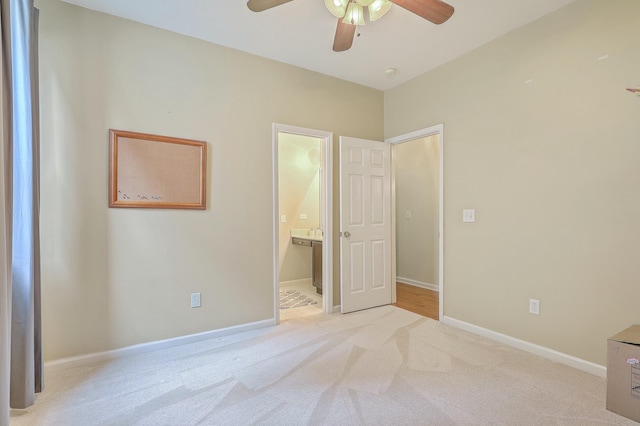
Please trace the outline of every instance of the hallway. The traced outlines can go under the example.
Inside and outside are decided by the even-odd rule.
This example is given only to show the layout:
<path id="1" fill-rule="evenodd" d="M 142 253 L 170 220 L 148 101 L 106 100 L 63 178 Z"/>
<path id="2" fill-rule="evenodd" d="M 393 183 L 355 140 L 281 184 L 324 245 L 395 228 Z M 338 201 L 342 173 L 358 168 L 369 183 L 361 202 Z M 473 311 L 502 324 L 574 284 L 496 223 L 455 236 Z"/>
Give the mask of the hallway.
<path id="1" fill-rule="evenodd" d="M 423 316 L 437 320 L 439 319 L 439 293 L 435 291 L 398 282 L 397 285 L 397 301 L 394 306 L 416 313 Z"/>

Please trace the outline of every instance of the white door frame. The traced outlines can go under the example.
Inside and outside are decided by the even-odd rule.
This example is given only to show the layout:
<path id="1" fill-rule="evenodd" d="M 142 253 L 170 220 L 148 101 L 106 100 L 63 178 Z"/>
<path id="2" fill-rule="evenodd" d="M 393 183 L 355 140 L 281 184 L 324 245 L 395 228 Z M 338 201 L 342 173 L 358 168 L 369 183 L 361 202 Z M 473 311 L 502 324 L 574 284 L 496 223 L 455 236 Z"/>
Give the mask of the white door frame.
<path id="1" fill-rule="evenodd" d="M 273 270 L 274 300 L 274 317 L 276 325 L 280 323 L 279 295 L 279 228 L 280 224 L 279 201 L 278 154 L 278 133 L 285 133 L 312 137 L 322 139 L 321 146 L 322 158 L 321 195 L 321 208 L 323 235 L 322 253 L 323 257 L 322 267 L 323 309 L 324 313 L 333 313 L 333 167 L 332 163 L 333 157 L 333 134 L 329 132 L 276 123 L 272 124 L 272 171 L 273 193 Z"/>
<path id="2" fill-rule="evenodd" d="M 412 141 L 418 139 L 435 135 L 439 135 L 439 142 L 440 146 L 439 153 L 439 218 L 439 236 L 438 240 L 439 252 L 439 320 L 442 321 L 444 317 L 444 135 L 443 124 L 440 124 L 384 140 L 386 142 L 393 145 Z M 391 246 L 392 254 L 392 291 L 393 303 L 396 303 L 396 231 L 396 202 L 395 179 L 395 164 L 393 160 L 393 148 L 392 150 L 392 159 L 391 163 L 392 171 L 391 195 L 392 199 L 392 242 Z"/>

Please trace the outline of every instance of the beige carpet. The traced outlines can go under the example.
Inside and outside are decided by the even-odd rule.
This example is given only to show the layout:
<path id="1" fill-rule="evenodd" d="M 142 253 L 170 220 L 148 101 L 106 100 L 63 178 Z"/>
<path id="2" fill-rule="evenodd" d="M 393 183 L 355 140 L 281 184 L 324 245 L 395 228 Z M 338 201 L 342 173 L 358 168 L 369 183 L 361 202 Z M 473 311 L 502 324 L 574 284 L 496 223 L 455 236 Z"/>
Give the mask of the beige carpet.
<path id="1" fill-rule="evenodd" d="M 276 425 L 575 425 L 637 424 L 605 410 L 605 380 L 597 377 L 464 332 L 392 306 L 387 306 L 347 315 L 321 315 L 288 321 L 278 326 L 87 366 L 69 368 L 53 367 L 46 370 L 46 392 L 38 397 L 36 405 L 28 410 L 13 410 L 10 426 L 37 425 Z"/>

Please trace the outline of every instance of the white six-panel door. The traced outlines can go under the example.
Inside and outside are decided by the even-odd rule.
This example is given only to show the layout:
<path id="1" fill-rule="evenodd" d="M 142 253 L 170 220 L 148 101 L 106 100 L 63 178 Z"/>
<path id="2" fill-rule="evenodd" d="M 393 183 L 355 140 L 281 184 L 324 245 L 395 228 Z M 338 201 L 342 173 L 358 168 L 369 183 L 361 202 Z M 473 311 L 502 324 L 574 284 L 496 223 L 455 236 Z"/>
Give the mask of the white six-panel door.
<path id="1" fill-rule="evenodd" d="M 346 137 L 340 137 L 340 189 L 341 205 L 340 212 L 341 292 L 341 311 L 345 313 L 388 304 L 392 302 L 391 269 L 391 184 L 390 147 L 387 143 Z"/>

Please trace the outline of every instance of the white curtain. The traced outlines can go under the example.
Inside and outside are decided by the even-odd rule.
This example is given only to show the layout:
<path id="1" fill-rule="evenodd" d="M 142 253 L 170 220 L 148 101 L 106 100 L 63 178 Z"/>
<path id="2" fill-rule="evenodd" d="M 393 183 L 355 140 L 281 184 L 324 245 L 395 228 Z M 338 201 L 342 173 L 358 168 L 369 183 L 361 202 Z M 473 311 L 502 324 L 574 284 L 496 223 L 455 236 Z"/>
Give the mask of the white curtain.
<path id="1" fill-rule="evenodd" d="M 10 61 L 10 55 L 9 8 L 8 3 L 3 0 L 0 4 L 0 33 L 1 41 L 0 46 L 2 50 L 0 57 L 0 87 L 2 98 L 0 114 L 1 137 L 0 144 L 0 426 L 9 425 L 9 392 L 10 350 L 11 298 L 11 253 L 12 183 L 12 163 L 11 112 L 11 98 L 10 75 L 7 71 Z"/>
<path id="2" fill-rule="evenodd" d="M 35 402 L 35 393 L 42 391 L 43 381 L 40 315 L 39 197 L 39 125 L 37 39 L 38 11 L 33 6 L 33 0 L 0 0 L 1 72 L 2 108 L 0 112 L 1 139 L 0 160 L 0 300 L 0 425 L 8 425 L 10 408 L 25 408 Z"/>

